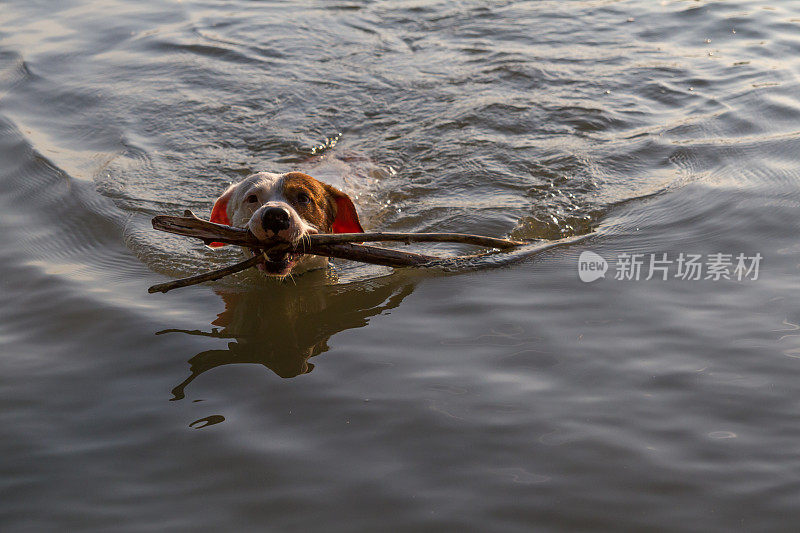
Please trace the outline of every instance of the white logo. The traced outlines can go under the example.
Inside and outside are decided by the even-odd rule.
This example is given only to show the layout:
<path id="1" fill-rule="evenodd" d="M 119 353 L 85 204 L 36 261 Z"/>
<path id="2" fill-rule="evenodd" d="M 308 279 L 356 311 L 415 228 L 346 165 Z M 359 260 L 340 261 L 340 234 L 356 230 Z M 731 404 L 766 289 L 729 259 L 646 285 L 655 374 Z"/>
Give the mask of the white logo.
<path id="1" fill-rule="evenodd" d="M 760 267 L 763 257 L 759 252 L 749 257 L 744 253 L 725 253 L 695 254 L 682 252 L 672 256 L 667 253 L 632 253 L 624 252 L 617 255 L 612 279 L 620 281 L 641 281 L 679 279 L 683 281 L 696 281 L 703 280 L 718 281 L 722 280 L 735 281 L 758 280 Z M 585 251 L 580 254 L 578 264 L 579 279 L 584 282 L 592 282 L 600 278 L 604 278 L 609 266 L 606 260 L 595 252 Z"/>
<path id="2" fill-rule="evenodd" d="M 608 269 L 608 264 L 606 260 L 598 254 L 591 251 L 585 251 L 580 254 L 578 264 L 578 270 L 579 278 L 584 282 L 592 282 L 600 278 L 604 278 L 605 274 Z"/>

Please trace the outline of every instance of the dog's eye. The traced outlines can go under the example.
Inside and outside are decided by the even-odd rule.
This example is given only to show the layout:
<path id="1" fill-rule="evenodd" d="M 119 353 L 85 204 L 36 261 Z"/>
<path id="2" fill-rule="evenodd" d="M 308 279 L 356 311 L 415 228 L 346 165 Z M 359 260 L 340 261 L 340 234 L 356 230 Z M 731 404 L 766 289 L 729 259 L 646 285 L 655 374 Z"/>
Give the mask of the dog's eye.
<path id="1" fill-rule="evenodd" d="M 251 194 L 246 198 L 247 203 L 254 203 L 258 202 L 258 199 L 256 195 L 255 194 Z"/>
<path id="2" fill-rule="evenodd" d="M 301 204 L 308 204 L 312 201 L 309 195 L 303 192 L 300 192 L 297 196 L 297 202 Z"/>

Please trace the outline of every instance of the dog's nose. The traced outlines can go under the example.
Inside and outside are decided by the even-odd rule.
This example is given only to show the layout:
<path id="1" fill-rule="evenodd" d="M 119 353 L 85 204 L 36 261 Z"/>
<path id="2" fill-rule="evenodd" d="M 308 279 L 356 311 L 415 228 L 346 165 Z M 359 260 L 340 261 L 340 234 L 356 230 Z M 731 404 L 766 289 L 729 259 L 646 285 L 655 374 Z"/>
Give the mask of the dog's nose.
<path id="1" fill-rule="evenodd" d="M 289 213 L 284 208 L 278 207 L 266 207 L 262 214 L 262 227 L 267 231 L 271 231 L 275 233 L 289 228 Z"/>

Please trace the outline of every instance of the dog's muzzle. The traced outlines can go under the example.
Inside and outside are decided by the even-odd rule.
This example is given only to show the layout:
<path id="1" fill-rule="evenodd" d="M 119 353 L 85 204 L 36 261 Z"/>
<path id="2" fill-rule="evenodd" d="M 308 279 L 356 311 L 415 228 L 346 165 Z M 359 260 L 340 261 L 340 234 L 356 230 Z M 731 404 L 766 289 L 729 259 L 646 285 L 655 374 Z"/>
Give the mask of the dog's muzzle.
<path id="1" fill-rule="evenodd" d="M 299 215 L 288 205 L 281 202 L 276 202 L 263 205 L 252 214 L 247 226 L 257 239 L 268 242 L 271 246 L 277 241 L 293 244 L 297 244 L 300 239 L 309 229 Z M 303 253 L 298 251 L 281 251 L 267 254 L 264 262 L 259 264 L 258 268 L 268 274 L 282 277 L 287 275 L 299 260 L 303 257 Z"/>
<path id="2" fill-rule="evenodd" d="M 280 231 L 289 229 L 290 225 L 290 215 L 283 207 L 268 207 L 262 211 L 261 222 L 262 226 L 266 232 L 272 232 L 277 235 Z"/>

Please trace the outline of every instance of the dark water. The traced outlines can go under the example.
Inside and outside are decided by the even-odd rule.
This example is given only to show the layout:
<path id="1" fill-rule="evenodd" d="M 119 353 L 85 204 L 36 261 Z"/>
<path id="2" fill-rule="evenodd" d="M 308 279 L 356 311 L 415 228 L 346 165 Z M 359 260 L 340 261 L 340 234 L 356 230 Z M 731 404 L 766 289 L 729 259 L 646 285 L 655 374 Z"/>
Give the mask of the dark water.
<path id="1" fill-rule="evenodd" d="M 549 530 L 794 531 L 800 515 L 800 339 L 798 213 L 800 201 L 800 2 L 596 1 L 494 3 L 473 1 L 281 2 L 224 1 L 11 1 L 0 2 L 0 256 L 4 305 L 0 309 L 0 527 L 4 531 L 440 530 L 511 531 Z M 495 268 L 457 273 L 399 272 L 348 265 L 278 285 L 247 275 L 219 284 L 148 296 L 147 286 L 233 258 L 148 229 L 151 215 L 192 209 L 204 216 L 225 184 L 255 170 L 305 170 L 351 191 L 368 229 L 465 231 L 527 239 L 598 233 L 586 241 Z M 762 255 L 758 279 L 706 280 L 659 279 L 615 280 L 615 262 L 621 253 Z M 589 249 L 610 261 L 607 277 L 588 284 L 578 280 L 578 256 Z"/>

